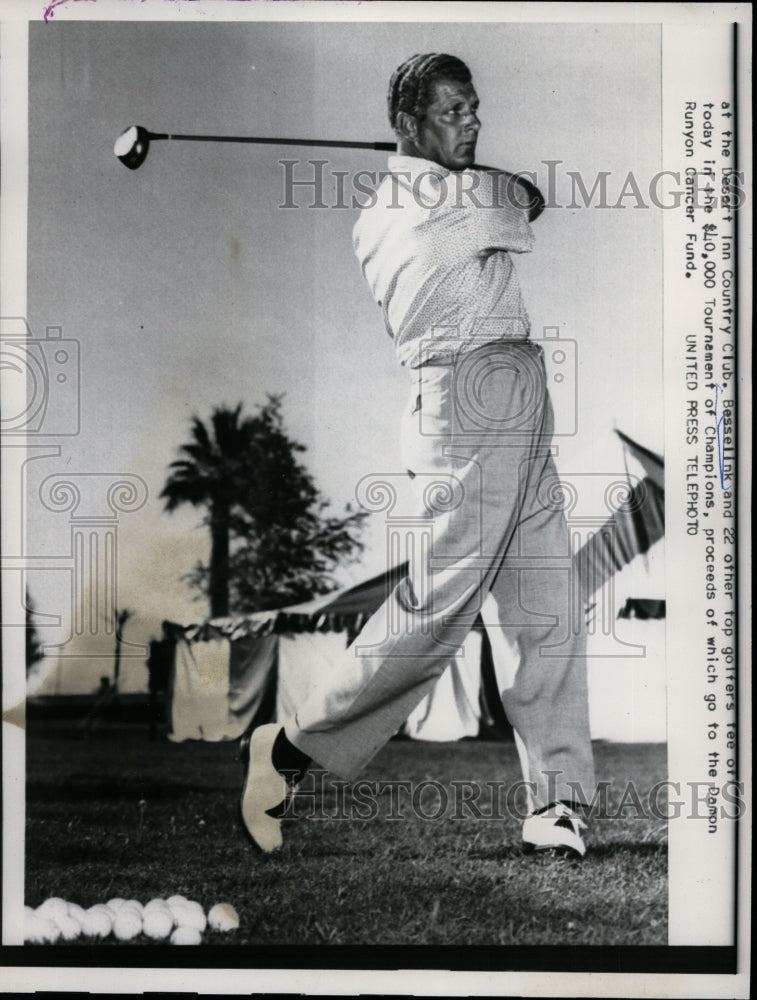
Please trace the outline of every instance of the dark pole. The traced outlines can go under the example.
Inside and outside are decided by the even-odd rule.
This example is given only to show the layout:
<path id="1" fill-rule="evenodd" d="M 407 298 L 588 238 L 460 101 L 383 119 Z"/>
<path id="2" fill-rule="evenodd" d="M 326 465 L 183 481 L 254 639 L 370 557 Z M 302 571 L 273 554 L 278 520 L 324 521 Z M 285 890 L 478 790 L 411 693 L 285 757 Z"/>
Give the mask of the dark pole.
<path id="1" fill-rule="evenodd" d="M 123 638 L 122 631 L 125 624 L 132 616 L 132 612 L 128 609 L 123 609 L 120 611 L 116 611 L 116 628 L 115 645 L 114 668 L 114 687 L 116 695 L 118 694 L 118 689 L 120 670 L 121 650 Z"/>

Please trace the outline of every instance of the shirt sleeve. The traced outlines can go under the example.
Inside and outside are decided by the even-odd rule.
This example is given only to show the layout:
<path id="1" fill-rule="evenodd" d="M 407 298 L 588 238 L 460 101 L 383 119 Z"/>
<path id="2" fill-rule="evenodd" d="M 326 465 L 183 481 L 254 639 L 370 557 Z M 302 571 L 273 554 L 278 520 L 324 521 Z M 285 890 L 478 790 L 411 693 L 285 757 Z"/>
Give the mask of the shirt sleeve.
<path id="1" fill-rule="evenodd" d="M 496 251 L 507 251 L 521 253 L 532 251 L 535 243 L 533 231 L 528 220 L 528 208 L 517 204 L 512 193 L 512 186 L 506 183 L 507 175 L 500 172 L 470 170 L 441 177 L 430 177 L 421 193 L 428 210 L 423 226 L 428 236 L 450 247 L 465 258 L 471 255 L 484 256 Z"/>

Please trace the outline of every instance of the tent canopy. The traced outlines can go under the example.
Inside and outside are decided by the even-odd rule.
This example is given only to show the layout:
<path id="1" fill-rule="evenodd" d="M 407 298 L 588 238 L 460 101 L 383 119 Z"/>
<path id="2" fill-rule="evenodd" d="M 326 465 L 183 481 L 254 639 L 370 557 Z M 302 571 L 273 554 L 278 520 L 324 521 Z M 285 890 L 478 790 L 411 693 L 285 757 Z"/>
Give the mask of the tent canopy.
<path id="1" fill-rule="evenodd" d="M 640 554 L 646 553 L 664 534 L 664 463 L 662 457 L 639 445 L 626 435 L 616 431 L 625 448 L 643 467 L 645 476 L 630 489 L 625 501 L 574 555 L 573 564 L 578 574 L 582 599 L 586 602 L 619 570 Z M 407 563 L 403 563 L 385 572 L 352 586 L 298 605 L 254 613 L 236 618 L 213 619 L 204 623 L 186 626 L 167 622 L 169 634 L 190 641 L 207 639 L 215 635 L 223 635 L 232 639 L 280 634 L 310 632 L 347 632 L 351 638 L 358 633 L 366 621 L 380 606 L 407 572 Z"/>

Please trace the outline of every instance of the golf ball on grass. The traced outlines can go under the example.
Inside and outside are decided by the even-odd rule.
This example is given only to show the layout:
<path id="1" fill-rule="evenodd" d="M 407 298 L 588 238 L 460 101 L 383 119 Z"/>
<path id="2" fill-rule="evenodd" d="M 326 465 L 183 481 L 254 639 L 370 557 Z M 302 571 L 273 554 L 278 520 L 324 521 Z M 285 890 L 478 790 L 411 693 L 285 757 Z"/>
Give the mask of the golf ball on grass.
<path id="1" fill-rule="evenodd" d="M 139 935 L 143 931 L 142 916 L 130 907 L 122 907 L 117 914 L 113 926 L 113 933 L 118 940 L 131 940 Z"/>
<path id="2" fill-rule="evenodd" d="M 207 919 L 202 909 L 186 905 L 182 907 L 175 907 L 173 913 L 177 926 L 188 927 L 195 928 L 200 934 L 206 929 L 207 923 Z"/>
<path id="3" fill-rule="evenodd" d="M 35 912 L 39 916 L 44 917 L 49 919 L 53 919 L 55 914 L 61 913 L 66 914 L 68 911 L 68 905 L 66 901 L 58 897 L 50 897 L 37 907 Z"/>
<path id="4" fill-rule="evenodd" d="M 158 907 L 150 908 L 146 907 L 142 920 L 142 928 L 145 935 L 154 940 L 162 940 L 168 937 L 171 933 L 174 926 L 173 916 L 168 908 L 162 909 Z"/>
<path id="5" fill-rule="evenodd" d="M 69 902 L 68 904 L 68 914 L 76 919 L 81 927 L 82 926 L 86 913 L 85 909 L 77 904 Z"/>
<path id="6" fill-rule="evenodd" d="M 172 911 L 164 899 L 156 898 L 149 901 L 145 906 L 143 912 L 143 919 L 147 914 L 157 912 L 165 914 L 173 921 Z"/>
<path id="7" fill-rule="evenodd" d="M 203 933 L 210 923 L 212 930 L 227 931 L 240 927 L 239 915 L 230 903 L 216 903 L 206 916 L 202 903 L 177 894 L 166 899 L 155 898 L 144 904 L 137 900 L 114 897 L 106 903 L 98 903 L 86 909 L 57 897 L 51 897 L 35 909 L 28 906 L 24 906 L 24 941 L 30 943 L 53 943 L 61 939 L 71 941 L 83 934 L 87 937 L 104 939 L 112 933 L 118 941 L 132 941 L 142 934 L 153 940 L 167 940 L 176 945 L 197 945 L 201 943 Z"/>
<path id="8" fill-rule="evenodd" d="M 67 941 L 72 941 L 79 937 L 82 932 L 81 925 L 77 919 L 67 912 L 56 912 L 52 919 L 57 926 L 60 932 L 60 936 Z"/>
<path id="9" fill-rule="evenodd" d="M 201 935 L 200 931 L 193 927 L 179 925 L 173 932 L 170 939 L 171 944 L 176 945 L 199 945 L 201 942 Z"/>
<path id="10" fill-rule="evenodd" d="M 103 904 L 96 904 L 85 911 L 82 927 L 83 933 L 88 937 L 104 938 L 110 935 L 113 928 L 113 916 L 109 908 Z"/>
<path id="11" fill-rule="evenodd" d="M 167 903 L 176 925 L 193 927 L 201 933 L 205 930 L 207 923 L 203 908 L 199 902 L 188 900 L 182 896 L 173 896 L 168 899 Z"/>
<path id="12" fill-rule="evenodd" d="M 166 900 L 160 897 L 156 897 L 148 901 L 144 906 L 144 911 L 155 909 L 157 908 L 170 910 L 170 906 Z"/>
<path id="13" fill-rule="evenodd" d="M 57 925 L 54 921 L 43 916 L 39 916 L 34 910 L 30 915 L 25 913 L 24 920 L 24 942 L 36 944 L 49 943 L 53 943 L 59 939 L 60 935 L 60 931 Z"/>
<path id="14" fill-rule="evenodd" d="M 212 929 L 227 932 L 236 929 L 240 926 L 240 921 L 238 913 L 232 905 L 228 903 L 217 903 L 211 909 L 208 914 L 208 923 Z"/>

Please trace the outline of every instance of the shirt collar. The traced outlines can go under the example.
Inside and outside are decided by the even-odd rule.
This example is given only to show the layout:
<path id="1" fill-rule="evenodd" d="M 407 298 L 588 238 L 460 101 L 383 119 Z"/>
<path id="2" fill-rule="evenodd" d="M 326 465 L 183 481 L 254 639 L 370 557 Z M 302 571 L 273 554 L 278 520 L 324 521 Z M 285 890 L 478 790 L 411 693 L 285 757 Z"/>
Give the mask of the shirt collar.
<path id="1" fill-rule="evenodd" d="M 388 168 L 393 173 L 401 172 L 410 175 L 411 181 L 419 175 L 432 173 L 446 179 L 452 172 L 440 164 L 420 157 L 396 154 L 388 158 Z"/>

